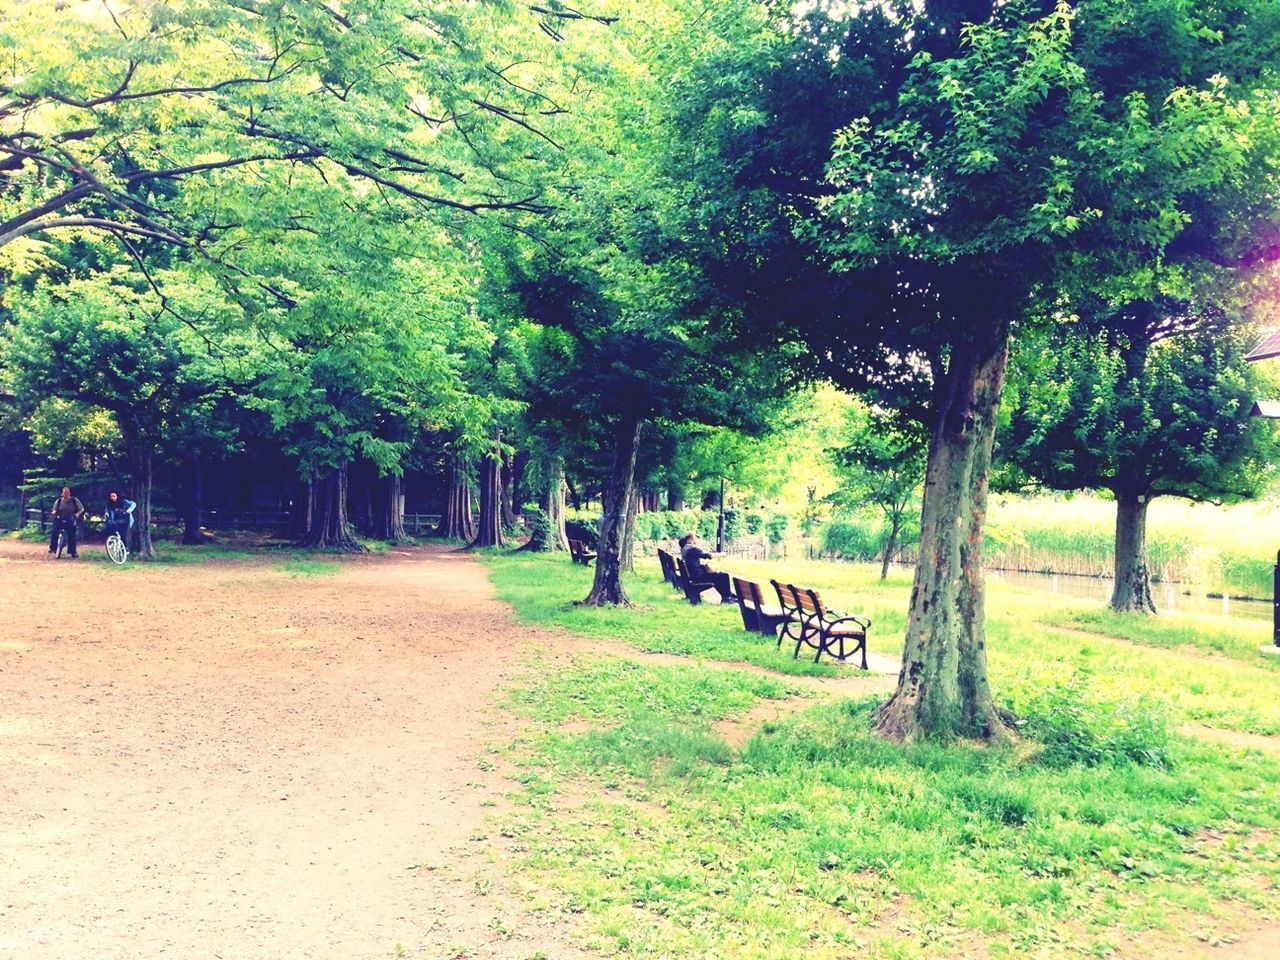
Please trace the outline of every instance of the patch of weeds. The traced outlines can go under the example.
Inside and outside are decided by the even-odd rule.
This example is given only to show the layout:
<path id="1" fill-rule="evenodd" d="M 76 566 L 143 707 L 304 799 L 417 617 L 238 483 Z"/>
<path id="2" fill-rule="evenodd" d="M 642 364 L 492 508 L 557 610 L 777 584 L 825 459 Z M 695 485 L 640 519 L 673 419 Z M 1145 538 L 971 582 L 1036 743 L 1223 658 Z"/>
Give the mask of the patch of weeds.
<path id="1" fill-rule="evenodd" d="M 1167 705 L 1148 695 L 1134 694 L 1115 702 L 1099 697 L 1091 684 L 1092 674 L 1087 665 L 1079 665 L 1066 677 L 1041 677 L 1009 689 L 1009 701 L 1016 712 L 1024 717 L 1024 730 L 1043 745 L 1042 762 L 1054 766 L 1078 763 L 1089 765 L 1124 762 L 1157 767 L 1169 766 L 1171 734 Z"/>
<path id="2" fill-rule="evenodd" d="M 298 558 L 287 561 L 282 568 L 284 572 L 295 578 L 306 577 L 332 576 L 340 572 L 342 568 L 341 564 L 332 561 L 309 558 Z"/>

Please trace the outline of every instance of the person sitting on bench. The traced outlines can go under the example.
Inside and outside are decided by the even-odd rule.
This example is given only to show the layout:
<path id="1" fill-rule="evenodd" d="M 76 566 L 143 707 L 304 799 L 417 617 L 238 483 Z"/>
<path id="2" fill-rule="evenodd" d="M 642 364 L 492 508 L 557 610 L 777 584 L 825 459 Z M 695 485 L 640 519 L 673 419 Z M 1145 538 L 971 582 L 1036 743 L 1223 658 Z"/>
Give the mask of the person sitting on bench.
<path id="1" fill-rule="evenodd" d="M 736 602 L 737 598 L 732 592 L 729 574 L 710 570 L 704 561 L 710 560 L 712 555 L 701 549 L 697 544 L 697 535 L 690 531 L 678 540 L 681 550 L 681 557 L 692 580 L 698 583 L 708 583 L 715 587 L 723 602 Z"/>

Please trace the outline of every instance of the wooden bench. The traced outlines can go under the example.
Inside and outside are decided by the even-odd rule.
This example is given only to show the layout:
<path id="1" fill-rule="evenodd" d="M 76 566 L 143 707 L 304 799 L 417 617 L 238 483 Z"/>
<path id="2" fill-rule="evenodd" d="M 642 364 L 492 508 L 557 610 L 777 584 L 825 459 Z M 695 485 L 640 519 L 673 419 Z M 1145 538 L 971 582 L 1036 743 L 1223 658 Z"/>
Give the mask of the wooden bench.
<path id="1" fill-rule="evenodd" d="M 787 617 L 778 641 L 780 647 L 783 635 L 796 642 L 793 657 L 797 658 L 802 645 L 816 650 L 814 662 L 818 662 L 824 653 L 841 662 L 846 662 L 853 654 L 861 653 L 861 669 L 867 670 L 866 640 L 871 620 L 862 616 L 843 614 L 826 608 L 816 591 L 776 581 L 771 582 L 777 593 L 780 605 Z"/>
<path id="2" fill-rule="evenodd" d="M 596 558 L 597 554 L 589 551 L 583 541 L 569 538 L 568 542 L 573 562 L 589 565 Z"/>
<path id="3" fill-rule="evenodd" d="M 675 566 L 677 580 L 676 585 L 684 591 L 686 597 L 693 606 L 701 603 L 701 594 L 707 590 L 715 589 L 715 584 L 711 581 L 696 581 L 689 575 L 687 567 L 683 559 L 677 556 L 673 558 Z"/>
<path id="4" fill-rule="evenodd" d="M 659 548 L 657 554 L 662 571 L 664 580 L 677 589 L 682 589 L 678 582 L 678 574 L 675 563 L 675 557 L 666 550 Z"/>
<path id="5" fill-rule="evenodd" d="M 734 592 L 738 599 L 738 603 L 745 630 L 758 633 L 771 638 L 776 635 L 779 626 L 786 623 L 789 618 L 783 608 L 765 602 L 762 589 L 758 583 L 734 577 L 732 581 Z"/>

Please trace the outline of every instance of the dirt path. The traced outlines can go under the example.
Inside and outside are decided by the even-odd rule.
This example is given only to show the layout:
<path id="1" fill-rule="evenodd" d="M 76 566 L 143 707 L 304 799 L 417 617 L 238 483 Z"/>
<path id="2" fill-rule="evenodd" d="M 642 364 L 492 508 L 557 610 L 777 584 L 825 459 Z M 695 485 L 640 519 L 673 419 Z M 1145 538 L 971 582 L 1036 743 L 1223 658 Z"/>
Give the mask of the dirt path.
<path id="1" fill-rule="evenodd" d="M 483 745 L 500 736 L 501 714 L 490 707 L 511 661 L 494 651 L 517 651 L 533 638 L 512 632 L 507 610 L 494 600 L 482 569 L 468 558 L 426 548 L 345 564 L 336 575 L 296 577 L 269 563 L 227 562 L 119 570 L 96 562 L 44 561 L 37 546 L 7 542 L 0 549 L 0 958 L 257 958 L 505 957 L 578 956 L 556 929 L 532 929 L 477 870 L 501 877 L 502 869 L 465 856 L 503 784 L 482 760 Z"/>

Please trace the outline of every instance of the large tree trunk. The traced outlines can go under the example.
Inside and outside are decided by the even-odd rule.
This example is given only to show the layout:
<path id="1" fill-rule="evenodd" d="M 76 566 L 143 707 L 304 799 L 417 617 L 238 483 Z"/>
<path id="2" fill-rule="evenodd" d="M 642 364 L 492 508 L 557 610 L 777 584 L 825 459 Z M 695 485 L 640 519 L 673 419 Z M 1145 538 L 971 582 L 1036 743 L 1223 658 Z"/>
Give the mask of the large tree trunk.
<path id="1" fill-rule="evenodd" d="M 395 544 L 405 543 L 409 539 L 404 527 L 403 498 L 403 478 L 395 474 L 391 474 L 379 480 L 379 500 L 375 528 L 375 536 L 379 539 Z"/>
<path id="2" fill-rule="evenodd" d="M 618 605 L 631 607 L 631 602 L 622 585 L 621 578 L 627 512 L 631 501 L 641 422 L 638 416 L 631 415 L 621 419 L 615 429 L 614 458 L 603 496 L 603 507 L 593 586 L 583 604 L 590 606 Z"/>
<path id="3" fill-rule="evenodd" d="M 546 458 L 541 470 L 543 489 L 539 504 L 543 517 L 542 528 L 533 530 L 529 540 L 522 549 L 543 552 L 568 552 L 567 534 L 565 526 L 565 474 L 563 457 L 553 456 Z"/>
<path id="4" fill-rule="evenodd" d="M 155 559 L 155 553 L 151 537 L 151 528 L 153 472 L 153 448 L 134 417 L 124 413 L 118 419 L 130 467 L 130 475 L 133 497 L 137 505 L 134 514 L 135 523 L 130 535 L 130 550 L 134 557 L 144 560 Z"/>
<path id="5" fill-rule="evenodd" d="M 332 469 L 317 483 L 313 485 L 316 495 L 310 526 L 303 542 L 304 546 L 352 552 L 365 552 L 365 548 L 356 540 L 348 515 L 348 461 L 342 461 L 338 467 Z"/>
<path id="6" fill-rule="evenodd" d="M 505 546 L 506 542 L 503 533 L 501 501 L 502 497 L 501 471 L 501 461 L 495 454 L 483 458 L 480 465 L 479 486 L 479 520 L 475 535 L 468 545 L 468 549 L 497 546 Z"/>
<path id="7" fill-rule="evenodd" d="M 680 511 L 684 509 L 684 504 L 683 497 L 679 489 L 674 486 L 669 486 L 667 493 L 667 511 Z"/>
<path id="8" fill-rule="evenodd" d="M 441 522 L 434 535 L 444 538 L 470 541 L 476 536 L 476 530 L 473 509 L 471 487 L 466 466 L 457 455 L 450 454 L 447 459 L 448 475 L 448 487 Z"/>
<path id="9" fill-rule="evenodd" d="M 994 321 L 984 330 L 974 330 L 972 341 L 954 346 L 940 392 L 936 424 L 931 441 L 921 523 L 921 546 L 910 603 L 902 666 L 895 695 L 880 709 L 876 729 L 890 739 L 904 741 L 927 737 L 1007 738 L 1008 730 L 990 694 L 985 648 L 984 587 L 981 558 L 988 489 L 988 477 L 999 403 L 1008 357 L 1008 326 Z"/>
<path id="10" fill-rule="evenodd" d="M 182 543 L 189 545 L 200 545 L 203 541 L 201 530 L 203 519 L 203 501 L 204 500 L 202 458 L 197 450 L 189 458 L 190 478 L 187 493 L 187 500 L 184 506 L 184 529 Z"/>
<path id="11" fill-rule="evenodd" d="M 1110 605 L 1113 610 L 1121 612 L 1156 613 L 1150 582 L 1146 541 L 1146 521 L 1149 496 L 1125 491 L 1117 493 L 1117 513 L 1115 543 L 1115 580 Z"/>

